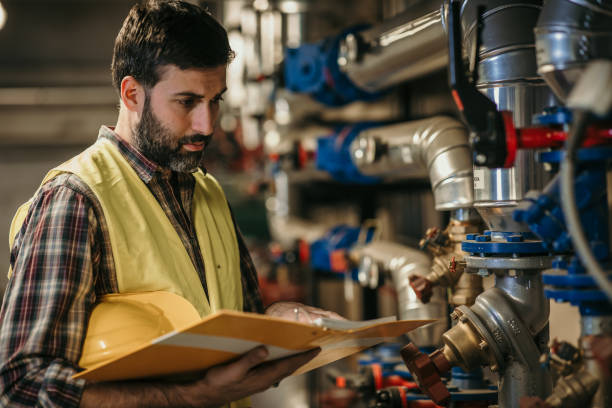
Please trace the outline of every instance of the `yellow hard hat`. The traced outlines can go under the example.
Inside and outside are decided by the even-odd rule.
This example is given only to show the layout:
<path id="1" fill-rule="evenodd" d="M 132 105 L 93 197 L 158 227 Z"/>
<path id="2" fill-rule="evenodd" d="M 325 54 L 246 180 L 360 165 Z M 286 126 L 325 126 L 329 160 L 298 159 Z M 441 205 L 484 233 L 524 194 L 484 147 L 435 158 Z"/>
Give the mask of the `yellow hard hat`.
<path id="1" fill-rule="evenodd" d="M 183 297 L 169 292 L 158 291 L 154 292 L 112 294 L 104 296 L 94 308 L 91 314 L 83 347 L 79 366 L 88 369 L 130 352 L 149 343 L 154 339 L 165 334 L 185 327 L 201 320 L 199 314 L 193 305 Z"/>

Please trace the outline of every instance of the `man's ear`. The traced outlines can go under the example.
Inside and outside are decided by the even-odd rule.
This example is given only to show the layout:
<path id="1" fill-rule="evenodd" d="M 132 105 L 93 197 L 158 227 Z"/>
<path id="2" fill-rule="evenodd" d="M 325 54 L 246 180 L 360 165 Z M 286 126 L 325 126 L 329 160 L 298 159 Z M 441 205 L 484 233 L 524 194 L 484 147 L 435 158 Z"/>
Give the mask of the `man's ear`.
<path id="1" fill-rule="evenodd" d="M 143 86 L 132 76 L 127 76 L 122 79 L 121 84 L 121 91 L 120 95 L 122 103 L 125 105 L 128 110 L 133 111 L 139 112 L 144 105 L 145 99 L 145 90 Z"/>

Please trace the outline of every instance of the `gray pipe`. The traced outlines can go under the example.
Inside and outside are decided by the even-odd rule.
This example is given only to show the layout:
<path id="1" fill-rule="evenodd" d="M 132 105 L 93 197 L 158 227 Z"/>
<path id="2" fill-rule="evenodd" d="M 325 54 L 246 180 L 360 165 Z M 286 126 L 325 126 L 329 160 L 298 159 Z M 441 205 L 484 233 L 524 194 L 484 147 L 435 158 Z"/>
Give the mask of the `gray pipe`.
<path id="1" fill-rule="evenodd" d="M 550 394 L 552 387 L 550 372 L 539 363 L 540 354 L 547 352 L 549 304 L 544 294 L 540 273 L 549 259 L 541 259 L 467 256 L 467 268 L 497 264 L 496 286 L 481 294 L 469 311 L 471 320 L 483 335 L 488 336 L 487 343 L 496 356 L 496 366 L 499 370 L 499 406 L 503 408 L 518 407 L 521 396 L 538 396 L 544 399 Z M 512 111 L 514 124 L 519 127 L 530 126 L 532 116 L 546 106 L 550 100 L 544 81 L 538 76 L 533 31 L 541 9 L 541 0 L 467 0 L 462 7 L 462 21 L 465 47 L 469 56 L 478 55 L 471 62 L 478 61 L 476 87 L 497 104 L 498 109 Z M 505 231 L 522 231 L 528 229 L 512 220 L 512 211 L 528 189 L 543 187 L 545 179 L 528 154 L 521 153 L 515 162 L 515 167 L 508 169 L 475 168 L 475 207 L 492 230 Z M 481 20 L 480 47 L 475 48 L 478 26 L 476 13 L 481 5 L 485 7 Z M 519 259 L 527 270 L 516 269 L 511 264 Z"/>
<path id="2" fill-rule="evenodd" d="M 478 79 L 477 86 L 481 87 L 498 86 L 511 82 L 520 82 L 541 81 L 537 74 L 533 29 L 536 23 L 541 7 L 541 0 L 466 0 L 462 6 L 462 24 L 465 48 L 468 56 L 478 51 Z M 478 50 L 474 49 L 477 27 L 477 10 L 480 5 L 485 6 L 482 21 L 481 43 Z"/>
<path id="3" fill-rule="evenodd" d="M 555 93 L 564 103 L 573 86 L 580 77 L 589 60 L 598 59 L 612 59 L 612 2 L 608 0 L 597 1 L 591 0 L 549 0 L 545 3 L 535 28 L 538 71 Z"/>
<path id="4" fill-rule="evenodd" d="M 389 241 L 374 241 L 356 250 L 363 263 L 376 266 L 385 272 L 390 274 L 397 294 L 398 302 L 398 311 L 400 319 L 434 319 L 438 321 L 410 332 L 409 337 L 419 347 L 434 347 L 439 344 L 442 335 L 446 329 L 447 303 L 444 289 L 435 287 L 431 300 L 428 304 L 423 304 L 418 298 L 409 283 L 410 276 L 415 275 L 426 276 L 431 268 L 431 261 L 427 255 L 421 251 Z"/>
<path id="5" fill-rule="evenodd" d="M 535 49 L 535 40 L 533 30 L 537 22 L 541 7 L 541 0 L 514 0 L 510 1 L 496 0 L 466 0 L 462 7 L 462 21 L 465 49 L 470 57 L 478 51 L 478 63 L 477 88 L 496 104 L 499 110 L 512 112 L 514 125 L 519 128 L 532 125 L 532 116 L 547 107 L 555 104 L 553 95 L 537 72 Z M 513 167 L 492 169 L 481 167 L 474 169 L 474 205 L 491 230 L 514 231 L 528 231 L 528 227 L 514 221 L 511 215 L 517 204 L 529 190 L 542 188 L 548 179 L 540 164 L 535 165 L 534 152 L 519 151 Z M 474 49 L 477 30 L 477 13 L 479 6 L 486 6 L 482 14 L 481 43 L 478 50 Z"/>
<path id="6" fill-rule="evenodd" d="M 351 156 L 355 164 L 363 174 L 391 178 L 408 178 L 422 176 L 428 173 L 434 195 L 436 210 L 442 211 L 470 207 L 473 201 L 473 181 L 471 152 L 468 141 L 468 133 L 463 123 L 448 117 L 438 116 L 427 119 L 368 129 L 361 132 L 351 144 Z"/>
<path id="7" fill-rule="evenodd" d="M 481 332 L 488 332 L 494 341 L 489 344 L 502 358 L 498 361 L 500 374 L 499 391 L 499 408 L 518 407 L 521 396 L 538 396 L 544 399 L 551 393 L 552 383 L 549 370 L 539 362 L 540 354 L 547 352 L 548 337 L 548 320 L 549 304 L 543 293 L 540 270 L 530 272 L 524 271 L 519 277 L 496 276 L 496 287 L 489 289 L 479 296 L 471 310 L 474 314 L 473 322 L 478 326 Z M 518 278 L 522 282 L 512 282 Z"/>
<path id="8" fill-rule="evenodd" d="M 338 60 L 338 65 L 357 86 L 365 90 L 373 92 L 388 88 L 393 85 L 425 75 L 444 68 L 448 62 L 447 40 L 443 22 L 443 9 L 440 2 L 433 9 L 430 2 L 424 14 L 414 18 L 414 11 L 405 12 L 373 28 L 349 35 L 341 42 Z"/>

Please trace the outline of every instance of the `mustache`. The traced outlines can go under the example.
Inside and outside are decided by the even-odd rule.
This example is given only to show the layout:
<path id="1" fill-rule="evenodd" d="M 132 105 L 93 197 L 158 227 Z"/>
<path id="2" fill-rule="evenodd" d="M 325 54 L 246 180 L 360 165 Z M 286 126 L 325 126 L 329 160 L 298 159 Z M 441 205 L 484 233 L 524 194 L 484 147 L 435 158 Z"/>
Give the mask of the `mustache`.
<path id="1" fill-rule="evenodd" d="M 197 134 L 195 135 L 187 136 L 180 139 L 179 142 L 179 147 L 185 144 L 202 143 L 202 142 L 206 145 L 210 144 L 209 143 L 212 138 L 212 134 L 208 135 Z"/>

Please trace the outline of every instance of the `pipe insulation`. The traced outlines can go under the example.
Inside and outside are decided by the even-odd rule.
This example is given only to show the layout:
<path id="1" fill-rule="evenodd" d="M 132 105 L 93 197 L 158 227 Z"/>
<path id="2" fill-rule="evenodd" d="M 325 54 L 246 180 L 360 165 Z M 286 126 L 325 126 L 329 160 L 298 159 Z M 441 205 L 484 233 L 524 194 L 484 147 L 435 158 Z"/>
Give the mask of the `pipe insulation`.
<path id="1" fill-rule="evenodd" d="M 544 5 L 535 28 L 535 38 L 538 72 L 561 100 L 565 102 L 571 90 L 580 77 L 590 60 L 599 59 L 612 59 L 612 1 L 582 0 L 548 0 Z"/>
<path id="2" fill-rule="evenodd" d="M 496 104 L 498 111 L 511 111 L 513 122 L 516 127 L 532 126 L 532 116 L 555 103 L 552 93 L 537 71 L 534 29 L 542 8 L 542 0 L 467 0 L 462 3 L 461 19 L 464 49 L 470 57 L 470 71 L 475 74 L 477 88 Z M 529 231 L 527 225 L 513 221 L 512 214 L 518 203 L 529 190 L 540 190 L 546 183 L 549 177 L 540 163 L 536 163 L 534 151 L 523 150 L 518 152 L 512 168 L 494 168 L 478 167 L 474 169 L 474 205 L 490 229 L 505 231 Z"/>
<path id="3" fill-rule="evenodd" d="M 410 285 L 409 278 L 413 275 L 423 276 L 429 273 L 431 266 L 431 261 L 425 253 L 416 249 L 393 242 L 379 240 L 367 244 L 354 250 L 355 254 L 350 257 L 357 256 L 362 264 L 376 265 L 381 271 L 390 274 L 398 298 L 398 311 L 400 319 L 435 319 L 435 322 L 410 332 L 409 336 L 419 347 L 434 346 L 438 345 L 443 334 L 447 327 L 446 317 L 447 313 L 447 303 L 444 289 L 439 287 L 434 288 L 432 297 L 429 303 L 423 304 L 419 299 Z"/>
<path id="4" fill-rule="evenodd" d="M 494 86 L 504 86 L 508 84 L 542 82 L 537 73 L 533 28 L 537 21 L 541 8 L 541 0 L 467 0 L 462 4 L 461 17 L 466 54 L 470 56 L 470 71 L 478 70 L 477 83 L 478 88 L 486 88 Z M 482 24 L 480 29 L 478 23 L 478 13 Z"/>
<path id="5" fill-rule="evenodd" d="M 427 169 L 434 196 L 436 210 L 441 211 L 471 207 L 473 200 L 473 180 L 472 157 L 468 139 L 468 131 L 462 123 L 450 117 L 438 116 L 426 119 L 367 129 L 361 132 L 352 143 L 350 148 L 352 160 L 360 172 L 368 176 L 391 178 L 408 178 L 411 173 L 418 173 Z"/>
<path id="6" fill-rule="evenodd" d="M 403 82 L 443 69 L 448 63 L 448 49 L 444 24 L 444 7 L 439 3 L 434 6 L 430 4 L 424 15 L 414 18 L 415 11 L 408 11 L 369 29 L 347 35 L 340 43 L 338 62 L 340 69 L 360 88 L 369 92 L 377 92 Z"/>

